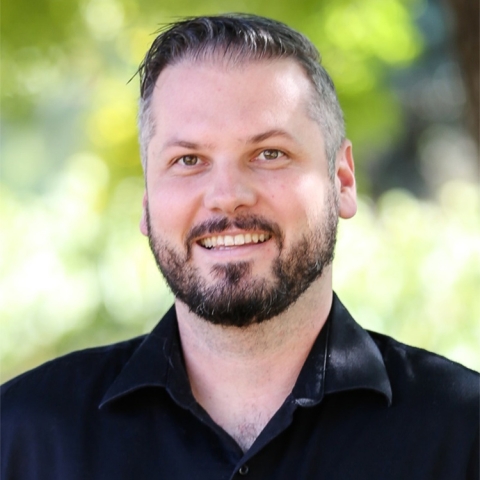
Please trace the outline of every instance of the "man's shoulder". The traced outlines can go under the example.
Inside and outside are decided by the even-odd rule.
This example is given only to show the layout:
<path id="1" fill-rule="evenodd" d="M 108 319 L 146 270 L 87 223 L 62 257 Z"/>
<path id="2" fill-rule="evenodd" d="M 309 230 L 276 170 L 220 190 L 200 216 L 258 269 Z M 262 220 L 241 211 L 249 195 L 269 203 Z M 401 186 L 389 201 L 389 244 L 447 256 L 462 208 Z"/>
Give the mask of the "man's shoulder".
<path id="1" fill-rule="evenodd" d="M 460 405 L 469 406 L 474 410 L 478 410 L 480 398 L 480 373 L 466 367 L 442 356 L 420 348 L 407 345 L 388 336 L 373 332 L 368 332 L 374 340 L 382 355 L 392 387 L 394 399 L 408 399 L 412 401 L 429 399 L 435 406 L 451 407 L 457 409 Z"/>
<path id="2" fill-rule="evenodd" d="M 1 386 L 2 410 L 17 409 L 23 409 L 27 406 L 34 406 L 40 410 L 47 408 L 48 404 L 55 405 L 61 400 L 63 405 L 69 400 L 74 403 L 82 398 L 93 402 L 100 401 L 106 390 L 115 379 L 146 336 L 142 336 L 109 345 L 76 351 L 47 362 L 8 381 Z"/>

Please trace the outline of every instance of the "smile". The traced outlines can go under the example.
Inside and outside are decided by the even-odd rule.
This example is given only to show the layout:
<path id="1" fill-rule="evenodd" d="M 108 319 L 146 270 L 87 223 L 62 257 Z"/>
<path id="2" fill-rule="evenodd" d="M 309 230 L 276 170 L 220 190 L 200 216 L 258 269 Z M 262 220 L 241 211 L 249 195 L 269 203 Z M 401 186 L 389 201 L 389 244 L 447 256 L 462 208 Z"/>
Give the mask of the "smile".
<path id="1" fill-rule="evenodd" d="M 262 243 L 270 239 L 271 235 L 267 233 L 246 233 L 248 234 L 225 235 L 220 235 L 212 236 L 201 239 L 198 243 L 202 246 L 209 249 L 214 248 L 220 246 L 238 246 L 252 244 Z"/>

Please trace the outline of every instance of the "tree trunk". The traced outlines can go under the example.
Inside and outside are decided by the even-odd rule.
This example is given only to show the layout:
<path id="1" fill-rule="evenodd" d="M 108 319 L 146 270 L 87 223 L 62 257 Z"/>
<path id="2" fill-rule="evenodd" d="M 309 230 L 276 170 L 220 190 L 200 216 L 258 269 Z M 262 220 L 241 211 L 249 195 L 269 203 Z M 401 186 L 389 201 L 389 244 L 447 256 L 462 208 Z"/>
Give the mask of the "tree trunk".
<path id="1" fill-rule="evenodd" d="M 479 34 L 480 4 L 479 0 L 448 0 L 449 8 L 453 13 L 455 17 L 455 27 L 456 47 L 463 76 L 467 97 L 467 119 L 471 132 L 479 148 L 480 142 L 480 88 L 479 84 L 480 80 L 480 39 Z"/>

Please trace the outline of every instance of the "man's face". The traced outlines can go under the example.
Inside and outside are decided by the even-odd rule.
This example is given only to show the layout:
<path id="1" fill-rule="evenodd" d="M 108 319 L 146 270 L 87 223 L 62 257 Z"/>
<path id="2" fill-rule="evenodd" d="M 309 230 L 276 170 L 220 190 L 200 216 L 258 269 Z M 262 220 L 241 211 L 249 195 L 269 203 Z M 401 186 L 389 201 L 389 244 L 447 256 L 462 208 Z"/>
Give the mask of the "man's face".
<path id="1" fill-rule="evenodd" d="M 293 60 L 279 60 L 250 62 L 234 68 L 214 61 L 205 63 L 186 61 L 164 70 L 158 79 L 152 100 L 152 118 L 155 124 L 155 133 L 149 145 L 146 172 L 146 192 L 141 230 L 148 236 L 156 260 L 177 299 L 187 304 L 192 311 L 213 323 L 242 326 L 272 318 L 288 308 L 313 282 L 322 281 L 322 273 L 332 260 L 338 215 L 346 217 L 353 215 L 354 193 L 353 167 L 350 146 L 342 147 L 334 181 L 329 178 L 323 137 L 319 125 L 309 117 L 307 107 L 311 97 L 311 85 L 302 70 Z"/>

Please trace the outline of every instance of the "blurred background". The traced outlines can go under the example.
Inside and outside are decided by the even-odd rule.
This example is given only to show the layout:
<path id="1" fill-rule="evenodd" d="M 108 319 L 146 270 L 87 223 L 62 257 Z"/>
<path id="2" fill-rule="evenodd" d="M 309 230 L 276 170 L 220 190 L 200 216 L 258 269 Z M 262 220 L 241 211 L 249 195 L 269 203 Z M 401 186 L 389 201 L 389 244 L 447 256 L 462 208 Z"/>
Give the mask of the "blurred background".
<path id="1" fill-rule="evenodd" d="M 0 302 L 2 381 L 54 357 L 76 349 L 113 342 L 149 331 L 173 301 L 155 265 L 146 240 L 138 232 L 143 184 L 136 135 L 138 79 L 134 74 L 160 25 L 188 15 L 243 11 L 274 17 L 305 33 L 316 44 L 336 84 L 354 147 L 360 195 L 360 211 L 354 219 L 341 224 L 334 270 L 334 288 L 362 326 L 388 334 L 404 342 L 434 351 L 476 369 L 480 369 L 480 212 L 478 141 L 479 72 L 478 3 L 467 0 L 344 0 L 221 0 L 165 0 L 161 2 L 125 0 L 21 0 L 1 3 L 1 51 Z"/>

